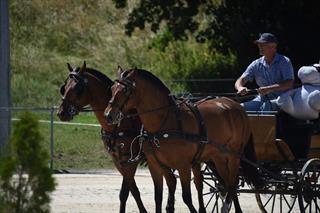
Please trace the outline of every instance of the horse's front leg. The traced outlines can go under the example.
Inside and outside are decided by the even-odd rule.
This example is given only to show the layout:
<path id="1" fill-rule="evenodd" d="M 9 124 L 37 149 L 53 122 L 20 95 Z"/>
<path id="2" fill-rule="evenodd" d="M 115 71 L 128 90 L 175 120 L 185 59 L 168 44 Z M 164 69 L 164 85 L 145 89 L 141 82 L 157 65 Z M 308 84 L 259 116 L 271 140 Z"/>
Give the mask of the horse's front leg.
<path id="1" fill-rule="evenodd" d="M 192 203 L 191 191 L 190 187 L 191 175 L 191 168 L 186 168 L 182 169 L 178 169 L 182 188 L 182 194 L 184 203 L 187 205 L 191 213 L 195 213 L 197 212 Z"/>
<path id="2" fill-rule="evenodd" d="M 141 199 L 140 193 L 138 188 L 134 179 L 132 179 L 132 181 L 130 185 L 130 189 L 131 193 L 133 196 L 136 202 L 139 209 L 139 212 L 142 213 L 147 213 L 146 209 L 145 208 Z"/>
<path id="3" fill-rule="evenodd" d="M 154 190 L 155 194 L 154 196 L 156 207 L 156 213 L 161 213 L 162 208 L 163 190 L 163 171 L 161 167 L 159 166 L 157 162 L 148 159 L 148 164 L 149 170 L 151 174 L 153 180 L 154 186 Z"/>
<path id="4" fill-rule="evenodd" d="M 134 175 L 135 175 L 137 167 L 138 164 L 129 165 L 124 167 L 119 164 L 118 161 L 115 161 L 115 164 L 118 170 L 121 174 L 123 176 L 122 183 L 119 196 L 120 202 L 120 208 L 119 212 L 121 213 L 125 213 L 127 199 L 129 194 L 129 190 L 130 190 L 137 204 L 140 213 L 145 213 L 147 212 L 142 202 L 138 188 L 134 179 Z"/>
<path id="5" fill-rule="evenodd" d="M 194 177 L 194 183 L 196 187 L 198 194 L 199 209 L 199 213 L 206 213 L 206 210 L 204 205 L 203 196 L 203 177 L 201 173 L 201 167 L 200 163 L 197 163 L 192 169 L 192 170 Z"/>
<path id="6" fill-rule="evenodd" d="M 168 188 L 168 193 L 169 191 L 168 197 L 166 209 L 167 213 L 173 213 L 174 211 L 175 195 L 176 185 L 177 181 L 176 178 L 171 169 L 164 169 L 163 173 L 166 180 L 166 181 Z"/>
<path id="7" fill-rule="evenodd" d="M 130 185 L 130 181 L 124 176 L 123 175 L 122 183 L 119 196 L 120 202 L 120 207 L 119 212 L 121 213 L 125 213 L 126 206 L 126 202 L 129 194 Z"/>

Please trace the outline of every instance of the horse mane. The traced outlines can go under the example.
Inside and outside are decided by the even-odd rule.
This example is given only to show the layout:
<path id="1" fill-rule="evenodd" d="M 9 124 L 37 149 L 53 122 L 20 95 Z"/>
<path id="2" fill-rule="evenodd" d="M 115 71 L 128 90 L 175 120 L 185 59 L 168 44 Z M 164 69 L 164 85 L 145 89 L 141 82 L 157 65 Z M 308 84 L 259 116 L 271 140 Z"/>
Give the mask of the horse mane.
<path id="1" fill-rule="evenodd" d="M 92 75 L 103 81 L 108 86 L 106 87 L 111 87 L 113 85 L 113 81 L 104 74 L 101 72 L 97 70 L 90 68 L 86 68 L 86 72 L 87 72 Z"/>
<path id="2" fill-rule="evenodd" d="M 157 85 L 160 89 L 164 91 L 165 93 L 169 94 L 172 92 L 169 89 L 160 79 L 150 72 L 142 69 L 136 69 L 137 72 L 138 70 L 138 75 L 142 77 L 151 82 L 153 83 L 151 84 Z"/>
<path id="3" fill-rule="evenodd" d="M 84 73 L 85 76 L 87 72 L 88 73 L 103 81 L 105 85 L 108 89 L 107 90 L 108 96 L 112 96 L 111 86 L 112 86 L 114 82 L 104 74 L 101 72 L 97 70 L 90 68 L 86 68 L 85 72 Z M 80 68 L 81 67 L 76 67 L 74 70 L 74 72 L 79 74 Z"/>

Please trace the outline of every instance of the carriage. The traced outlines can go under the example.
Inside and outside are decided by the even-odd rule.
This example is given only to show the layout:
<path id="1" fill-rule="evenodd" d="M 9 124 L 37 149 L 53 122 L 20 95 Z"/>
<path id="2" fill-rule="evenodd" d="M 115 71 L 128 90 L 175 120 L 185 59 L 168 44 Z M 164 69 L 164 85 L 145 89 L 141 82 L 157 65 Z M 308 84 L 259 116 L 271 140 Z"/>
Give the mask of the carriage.
<path id="1" fill-rule="evenodd" d="M 265 183 L 265 187 L 261 189 L 256 189 L 248 187 L 241 175 L 240 169 L 240 179 L 236 193 L 249 193 L 254 194 L 261 212 L 293 212 L 297 211 L 297 205 L 299 205 L 300 212 L 320 212 L 320 124 L 319 120 L 299 120 L 295 119 L 283 112 L 265 114 L 250 112 L 248 114 L 254 137 L 257 162 L 255 166 L 259 168 L 261 176 Z M 220 212 L 223 198 L 219 182 L 210 168 L 204 165 L 202 169 L 202 173 L 204 177 L 204 190 L 203 195 L 207 212 Z"/>
<path id="2" fill-rule="evenodd" d="M 225 130 L 227 136 L 222 136 L 219 140 L 229 140 L 236 131 L 241 139 L 236 139 L 234 144 L 219 144 L 211 132 L 203 137 L 206 132 L 200 112 L 185 100 L 180 101 L 169 95 L 170 92 L 161 81 L 147 71 L 134 69 L 127 72 L 122 72 L 114 88 L 118 96 L 110 96 L 109 87 L 113 84 L 102 73 L 87 69 L 85 64 L 80 68 L 73 69 L 68 65 L 70 73 L 65 85 L 61 86 L 62 102 L 58 114 L 60 119 L 69 120 L 81 111 L 86 104 L 91 105 L 101 125 L 106 131 L 102 131 L 102 138 L 108 152 L 113 156 L 116 166 L 123 176 L 123 182 L 120 194 L 120 212 L 125 212 L 125 205 L 130 189 L 134 196 L 141 212 L 146 212 L 134 181 L 134 175 L 141 156 L 142 147 L 148 161 L 149 169 L 155 185 L 156 212 L 161 212 L 162 192 L 162 178 L 165 177 L 169 190 L 167 212 L 174 212 L 174 194 L 176 181 L 170 169 L 175 167 L 179 172 L 183 193 L 183 200 L 192 212 L 197 212 L 192 204 L 190 188 L 190 171 L 192 166 L 196 186 L 198 190 L 199 212 L 228 212 L 232 205 L 231 198 L 236 206 L 237 194 L 246 193 L 254 193 L 261 212 L 291 212 L 297 202 L 301 212 L 320 212 L 320 207 L 318 203 L 320 198 L 320 120 L 305 121 L 297 120 L 283 113 L 271 113 L 265 114 L 251 113 L 247 116 L 242 107 L 229 99 L 206 98 L 196 102 L 198 106 L 208 100 L 208 105 L 204 104 L 202 110 L 212 114 L 212 107 L 219 109 L 221 113 L 227 112 L 227 117 L 222 117 L 218 120 L 205 120 L 212 126 L 211 131 L 217 131 L 221 136 Z M 248 175 L 245 171 L 245 166 L 241 167 L 240 160 L 253 167 L 263 183 L 263 187 L 252 187 L 246 184 Z M 123 130 L 119 130 L 119 126 L 124 127 L 124 121 L 129 124 L 129 133 L 132 133 L 132 125 L 141 127 L 138 123 L 128 120 L 139 116 L 141 120 L 143 129 L 134 132 L 134 136 Z M 254 143 L 250 145 L 256 154 L 254 161 L 239 155 L 242 146 L 245 150 L 253 136 Z M 123 111 L 139 101 L 139 107 L 149 107 L 149 111 L 144 109 L 124 116 Z M 129 151 L 136 156 L 128 167 L 122 165 L 124 153 Z M 206 155 L 212 158 L 213 154 L 229 160 L 218 162 L 213 158 L 208 161 L 204 160 Z M 223 167 L 228 164 L 232 170 L 226 172 L 218 169 L 218 165 Z M 194 132 L 189 134 L 181 130 L 181 126 Z M 232 185 L 226 191 L 225 186 L 229 179 Z M 89 97 L 92 91 L 97 94 L 96 98 Z M 138 88 L 138 81 L 147 85 Z M 183 107 L 185 112 L 180 115 L 179 110 Z M 228 112 L 227 108 L 233 109 L 232 115 Z M 115 126 L 107 126 L 106 120 Z M 229 123 L 234 121 L 230 132 Z M 239 212 L 242 210 L 237 202 Z M 184 157 L 177 155 L 179 151 Z M 139 97 L 138 92 L 144 94 Z M 201 161 L 205 164 L 196 164 Z M 177 130 L 168 128 L 178 128 Z"/>

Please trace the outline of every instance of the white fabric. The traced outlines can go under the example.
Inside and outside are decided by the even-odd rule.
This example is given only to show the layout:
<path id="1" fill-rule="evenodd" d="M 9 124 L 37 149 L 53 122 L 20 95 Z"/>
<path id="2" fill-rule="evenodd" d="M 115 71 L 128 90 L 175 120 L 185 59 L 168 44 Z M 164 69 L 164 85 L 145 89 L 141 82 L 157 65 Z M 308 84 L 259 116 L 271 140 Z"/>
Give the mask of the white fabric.
<path id="1" fill-rule="evenodd" d="M 305 83 L 310 84 L 317 86 L 320 86 L 320 74 L 315 67 L 311 66 L 304 66 L 300 68 L 298 72 L 298 76 L 302 83 L 305 84 Z"/>
<path id="2" fill-rule="evenodd" d="M 281 109 L 296 118 L 306 120 L 316 119 L 319 117 L 320 107 L 320 74 L 317 69 L 311 66 L 302 66 L 298 72 L 298 76 L 303 84 L 300 88 L 293 89 L 285 93 L 278 97 L 277 103 Z"/>

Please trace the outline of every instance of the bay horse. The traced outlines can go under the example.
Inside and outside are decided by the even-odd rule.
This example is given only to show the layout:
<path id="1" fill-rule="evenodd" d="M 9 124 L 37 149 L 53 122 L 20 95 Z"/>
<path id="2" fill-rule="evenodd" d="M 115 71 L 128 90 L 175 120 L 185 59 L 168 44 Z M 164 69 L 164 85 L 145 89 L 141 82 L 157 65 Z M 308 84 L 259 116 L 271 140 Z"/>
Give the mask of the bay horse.
<path id="1" fill-rule="evenodd" d="M 175 101 L 170 94 L 170 90 L 163 84 L 161 80 L 148 71 L 135 68 L 127 71 L 118 70 L 120 77 L 112 87 L 112 97 L 105 111 L 105 116 L 108 123 L 116 124 L 131 116 L 126 116 L 126 113 L 133 109 L 137 109 L 137 114 L 144 126 L 146 139 L 142 146 L 149 164 L 164 165 L 178 170 L 181 182 L 183 200 L 191 212 L 196 212 L 192 202 L 190 187 L 191 170 L 195 158 L 200 162 L 208 162 L 208 165 L 214 168 L 217 174 L 225 188 L 227 195 L 224 203 L 221 209 L 222 212 L 228 212 L 233 198 L 235 202 L 236 212 L 242 212 L 236 194 L 236 189 L 238 182 L 238 174 L 240 162 L 244 173 L 247 183 L 259 186 L 259 176 L 258 171 L 255 167 L 243 160 L 243 158 L 255 162 L 255 156 L 252 137 L 247 114 L 239 103 L 225 97 L 200 101 L 195 104 L 198 112 L 183 101 Z M 152 179 L 157 179 L 159 174 L 155 171 L 151 171 Z M 204 130 L 203 137 L 194 137 Z"/>
<path id="2" fill-rule="evenodd" d="M 63 97 L 57 114 L 61 121 L 70 121 L 75 116 L 85 109 L 85 106 L 90 105 L 95 115 L 101 126 L 101 134 L 104 145 L 107 151 L 112 157 L 114 164 L 123 177 L 119 196 L 120 200 L 120 208 L 119 212 L 124 213 L 125 211 L 127 198 L 130 190 L 136 202 L 140 212 L 143 213 L 147 212 L 140 197 L 140 193 L 136 184 L 134 177 L 140 159 L 133 161 L 129 164 L 125 163 L 134 156 L 139 157 L 140 147 L 139 143 L 133 143 L 133 141 L 140 133 L 141 123 L 138 117 L 134 117 L 125 121 L 121 122 L 121 125 L 111 125 L 107 124 L 104 118 L 104 111 L 112 95 L 110 87 L 113 85 L 113 81 L 101 72 L 87 67 L 85 61 L 82 67 L 72 68 L 70 64 L 68 63 L 69 74 L 64 85 L 61 87 L 60 92 Z M 167 171 L 162 171 L 167 183 L 169 191 L 167 206 L 167 212 L 174 212 L 174 195 L 176 187 L 176 179 L 171 170 Z"/>

